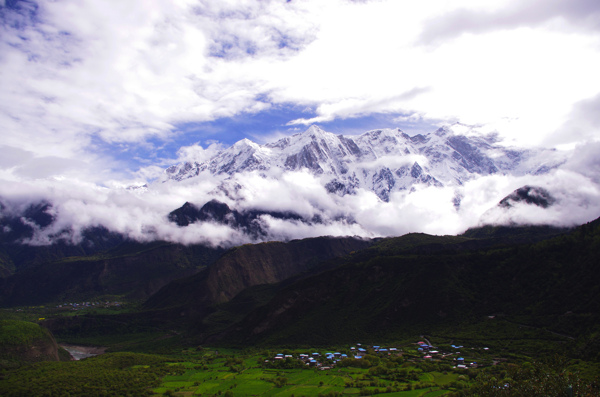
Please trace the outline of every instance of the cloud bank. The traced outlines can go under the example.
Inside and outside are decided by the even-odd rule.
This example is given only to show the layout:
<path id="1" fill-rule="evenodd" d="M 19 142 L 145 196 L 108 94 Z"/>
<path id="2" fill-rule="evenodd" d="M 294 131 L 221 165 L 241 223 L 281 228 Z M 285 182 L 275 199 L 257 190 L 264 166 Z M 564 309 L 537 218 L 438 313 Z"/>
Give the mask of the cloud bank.
<path id="1" fill-rule="evenodd" d="M 240 173 L 228 179 L 205 175 L 180 182 L 155 183 L 144 189 L 105 188 L 66 179 L 59 184 L 51 182 L 15 182 L 8 186 L 11 193 L 3 196 L 4 215 L 21 212 L 29 204 L 44 200 L 53 203 L 52 212 L 56 220 L 51 226 L 37 231 L 28 244 L 47 244 L 59 238 L 76 243 L 80 241 L 80 232 L 89 227 L 102 226 L 138 241 L 164 240 L 186 244 L 197 243 L 228 246 L 272 240 L 286 240 L 324 235 L 373 237 L 402 235 L 411 232 L 421 232 L 440 235 L 461 233 L 468 228 L 488 224 L 548 224 L 558 226 L 572 226 L 587 222 L 600 216 L 600 187 L 593 171 L 589 177 L 578 171 L 586 157 L 580 153 L 564 167 L 542 176 L 513 177 L 502 175 L 491 175 L 472 180 L 459 187 L 418 187 L 414 190 L 393 193 L 388 203 L 382 201 L 372 192 L 357 188 L 356 194 L 341 196 L 328 193 L 319 177 L 306 171 L 292 172 L 278 170 Z M 281 220 L 265 214 L 258 221 L 267 235 L 255 237 L 223 225 L 203 221 L 183 228 L 167 220 L 167 214 L 187 201 L 200 206 L 212 199 L 217 199 L 240 211 L 290 212 L 300 215 L 302 220 Z M 500 200 L 518 188 L 528 184 L 545 188 L 556 200 L 556 204 L 546 209 L 521 203 L 507 209 L 496 206 Z M 588 157 L 589 163 L 597 167 L 595 158 Z M 460 197 L 460 207 L 456 206 L 456 197 Z"/>

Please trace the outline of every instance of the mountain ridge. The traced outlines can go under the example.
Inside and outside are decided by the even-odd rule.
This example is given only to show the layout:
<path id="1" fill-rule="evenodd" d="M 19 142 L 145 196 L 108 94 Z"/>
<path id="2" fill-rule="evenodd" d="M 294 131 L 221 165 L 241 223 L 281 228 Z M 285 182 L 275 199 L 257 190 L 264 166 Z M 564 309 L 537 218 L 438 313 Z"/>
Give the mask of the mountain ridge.
<path id="1" fill-rule="evenodd" d="M 572 230 L 529 230 L 516 241 L 500 238 L 498 246 L 488 244 L 469 246 L 470 239 L 458 236 L 451 238 L 415 234 L 382 241 L 354 255 L 339 259 L 340 263 L 322 272 L 283 286 L 274 292 L 268 302 L 256 307 L 242 319 L 210 340 L 233 343 L 261 343 L 284 345 L 288 343 L 327 344 L 333 341 L 350 343 L 354 340 L 390 339 L 396 333 L 430 333 L 443 328 L 485 319 L 490 315 L 500 314 L 504 317 L 517 318 L 530 325 L 577 337 L 597 329 L 599 308 L 597 260 L 600 256 L 598 244 L 594 243 L 600 233 L 600 218 Z M 535 242 L 532 232 L 550 235 Z M 585 352 L 589 356 L 599 354 L 597 350 Z M 501 238 L 506 230 L 496 230 Z"/>
<path id="2" fill-rule="evenodd" d="M 411 189 L 420 184 L 430 186 L 459 186 L 474 177 L 500 173 L 514 175 L 543 174 L 561 165 L 566 160 L 554 150 L 509 148 L 499 145 L 496 135 L 480 135 L 455 132 L 452 127 L 443 127 L 432 133 L 410 136 L 399 129 L 382 129 L 369 131 L 357 136 L 336 135 L 313 125 L 303 132 L 263 145 L 244 139 L 225 149 L 203 162 L 185 162 L 166 168 L 162 181 L 181 181 L 207 173 L 212 175 L 231 176 L 237 173 L 252 171 L 266 171 L 274 168 L 286 171 L 295 171 L 306 169 L 312 174 L 323 178 L 323 182 L 331 193 L 351 194 L 358 188 L 373 191 L 382 201 L 389 201 L 391 193 Z"/>

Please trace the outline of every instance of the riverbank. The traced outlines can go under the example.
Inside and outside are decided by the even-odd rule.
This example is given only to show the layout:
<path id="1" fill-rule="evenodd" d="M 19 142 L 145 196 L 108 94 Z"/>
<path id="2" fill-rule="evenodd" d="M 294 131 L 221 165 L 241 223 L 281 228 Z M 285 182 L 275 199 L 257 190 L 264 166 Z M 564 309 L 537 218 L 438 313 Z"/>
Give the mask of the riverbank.
<path id="1" fill-rule="evenodd" d="M 66 350 L 67 350 L 73 359 L 74 360 L 80 360 L 84 358 L 90 357 L 102 354 L 104 354 L 106 350 L 106 347 L 91 346 L 87 346 L 73 345 L 65 343 L 60 343 L 59 345 Z"/>

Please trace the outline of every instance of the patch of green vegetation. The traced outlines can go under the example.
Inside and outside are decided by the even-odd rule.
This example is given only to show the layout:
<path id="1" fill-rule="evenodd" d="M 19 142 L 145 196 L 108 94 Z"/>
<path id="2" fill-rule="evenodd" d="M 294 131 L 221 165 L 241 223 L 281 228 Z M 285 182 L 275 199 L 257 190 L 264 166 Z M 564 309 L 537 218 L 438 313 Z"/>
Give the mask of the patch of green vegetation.
<path id="1" fill-rule="evenodd" d="M 76 362 L 49 362 L 39 363 L 23 367 L 18 370 L 6 371 L 0 384 L 0 396 L 63 396 L 67 395 L 90 396 L 128 395 L 135 396 L 152 396 L 151 388 L 159 386 L 161 377 L 171 374 L 183 373 L 184 369 L 176 365 L 167 365 L 168 359 L 160 356 L 128 353 L 113 353 L 90 358 Z"/>
<path id="2" fill-rule="evenodd" d="M 0 320 L 0 348 L 5 348 L 9 346 L 18 346 L 30 344 L 33 340 L 47 337 L 47 332 L 37 324 L 31 322 L 16 320 Z"/>
<path id="3" fill-rule="evenodd" d="M 534 362 L 525 362 L 519 365 L 509 364 L 500 365 L 488 368 L 473 375 L 473 379 L 468 388 L 453 393 L 452 397 L 465 396 L 544 396 L 577 396 L 588 397 L 600 395 L 600 382 L 597 376 L 592 380 L 585 379 L 571 367 L 566 359 L 558 355 Z"/>
<path id="4" fill-rule="evenodd" d="M 492 364 L 465 369 L 455 368 L 455 356 L 439 356 L 434 360 L 423 360 L 423 353 L 418 353 L 412 343 L 395 354 L 378 354 L 369 348 L 369 353 L 362 360 L 346 359 L 329 369 L 309 366 L 298 360 L 300 353 L 319 352 L 323 357 L 327 351 L 349 352 L 349 347 L 292 349 L 282 348 L 239 350 L 201 347 L 180 349 L 177 353 L 167 355 L 123 353 L 111 353 L 71 363 L 42 363 L 5 372 L 0 387 L 0 395 L 62 395 L 68 392 L 72 395 L 168 395 L 189 396 L 193 395 L 216 396 L 318 396 L 322 397 L 363 396 L 381 394 L 388 396 L 483 396 L 499 390 L 500 396 L 532 395 L 538 396 L 555 394 L 526 393 L 525 390 L 555 391 L 566 385 L 574 385 L 574 396 L 591 396 L 598 392 L 598 365 L 580 360 L 571 361 L 556 357 L 550 361 L 524 361 L 520 358 L 512 358 Z M 479 362 L 485 362 L 486 351 L 475 349 L 470 355 Z M 502 389 L 507 382 L 521 394 L 511 394 Z M 549 377 L 551 386 L 543 388 L 533 382 L 543 383 L 543 377 Z M 273 360 L 274 356 L 280 353 L 294 356 L 285 360 Z M 581 376 L 585 370 L 596 377 L 591 379 Z"/>
<path id="5" fill-rule="evenodd" d="M 18 367 L 26 363 L 50 360 L 55 361 L 68 358 L 65 354 L 58 346 L 52 335 L 48 330 L 33 322 L 10 319 L 0 320 L 0 368 L 9 368 Z"/>
<path id="6" fill-rule="evenodd" d="M 384 394 L 392 396 L 423 395 L 441 395 L 450 392 L 449 384 L 458 378 L 459 374 L 435 372 L 431 374 L 424 372 L 419 366 L 408 362 L 398 355 L 388 356 L 369 356 L 364 360 L 347 360 L 346 365 L 325 369 L 309 366 L 298 360 L 299 353 L 316 351 L 313 349 L 283 349 L 248 352 L 240 351 L 231 351 L 226 354 L 221 350 L 217 353 L 210 349 L 205 349 L 191 354 L 186 357 L 187 362 L 179 363 L 188 369 L 184 373 L 165 377 L 160 387 L 153 390 L 158 394 L 171 395 L 222 395 L 243 396 L 247 395 L 284 396 L 349 396 Z M 272 360 L 278 350 L 295 357 L 284 360 Z M 348 350 L 336 348 L 327 351 Z M 438 365 L 430 364 L 438 369 Z M 323 357 L 326 351 L 321 351 Z"/>

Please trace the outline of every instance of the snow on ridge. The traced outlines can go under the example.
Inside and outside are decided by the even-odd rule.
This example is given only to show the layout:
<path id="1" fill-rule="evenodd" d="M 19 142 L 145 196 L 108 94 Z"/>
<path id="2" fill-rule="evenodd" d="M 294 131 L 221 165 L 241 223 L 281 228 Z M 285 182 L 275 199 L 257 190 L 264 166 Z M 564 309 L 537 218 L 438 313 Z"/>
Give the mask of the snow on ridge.
<path id="1" fill-rule="evenodd" d="M 480 176 L 496 174 L 521 176 L 548 172 L 564 163 L 565 155 L 559 152 L 541 149 L 537 150 L 500 146 L 495 135 L 478 135 L 474 128 L 459 124 L 448 127 L 443 127 L 430 134 L 410 136 L 399 129 L 380 129 L 368 131 L 358 136 L 336 135 L 313 125 L 303 132 L 263 145 L 244 139 L 218 153 L 206 162 L 187 162 L 168 167 L 163 182 L 169 180 L 179 181 L 200 176 L 205 173 L 230 176 L 247 171 L 265 171 L 275 169 L 286 171 L 297 171 L 305 169 L 319 177 L 330 192 L 343 195 L 360 188 L 372 191 L 383 201 L 387 201 L 393 192 L 410 191 L 419 185 L 438 186 L 454 185 L 459 186 L 467 181 Z"/>

